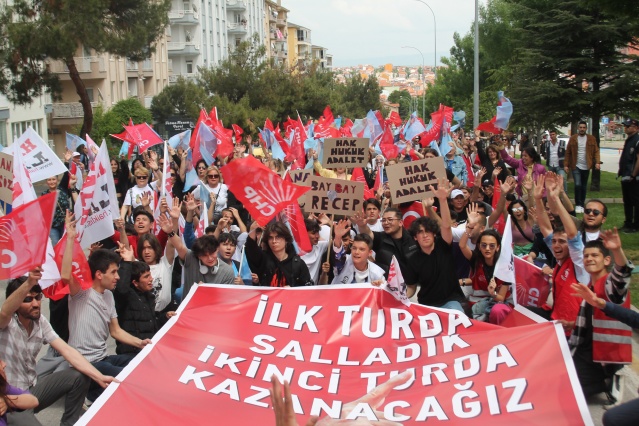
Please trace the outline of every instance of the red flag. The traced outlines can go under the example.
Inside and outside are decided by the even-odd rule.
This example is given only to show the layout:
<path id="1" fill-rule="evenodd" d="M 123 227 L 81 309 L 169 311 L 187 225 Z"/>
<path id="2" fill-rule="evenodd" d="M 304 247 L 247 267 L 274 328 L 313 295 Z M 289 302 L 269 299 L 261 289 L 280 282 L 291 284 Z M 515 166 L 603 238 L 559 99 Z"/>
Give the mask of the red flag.
<path id="1" fill-rule="evenodd" d="M 234 130 L 236 144 L 239 144 L 241 141 L 241 137 L 243 133 L 243 129 L 237 125 L 236 124 L 232 124 L 233 132 Z"/>
<path id="2" fill-rule="evenodd" d="M 362 167 L 358 167 L 353 169 L 351 176 L 351 181 L 362 182 L 365 184 L 364 189 L 364 200 L 371 198 L 375 198 L 375 191 L 369 188 L 364 175 Z"/>
<path id="3" fill-rule="evenodd" d="M 525 326 L 530 325 L 546 322 L 546 320 L 540 316 L 534 313 L 528 309 L 520 305 L 515 305 L 514 309 L 510 312 L 506 318 L 500 323 L 500 326 L 508 328 Z"/>
<path id="4" fill-rule="evenodd" d="M 346 119 L 344 123 L 342 125 L 339 130 L 340 134 L 340 136 L 345 137 L 352 137 L 352 133 L 351 130 L 353 126 L 353 122 L 349 119 Z"/>
<path id="5" fill-rule="evenodd" d="M 302 187 L 285 181 L 254 157 L 249 156 L 235 160 L 221 168 L 221 172 L 229 189 L 245 207 L 251 215 L 260 225 L 264 226 L 280 211 L 290 204 L 297 203 L 297 199 L 311 189 L 308 187 Z"/>
<path id="6" fill-rule="evenodd" d="M 218 107 L 213 107 L 209 113 L 209 117 L 210 121 L 209 125 L 213 125 L 219 123 L 220 121 L 218 117 L 217 108 Z"/>
<path id="7" fill-rule="evenodd" d="M 40 197 L 13 210 L 10 214 L 0 218 L 0 279 L 9 279 L 19 277 L 35 267 L 43 264 L 45 260 L 48 239 L 56 203 L 57 193 L 54 192 Z"/>
<path id="8" fill-rule="evenodd" d="M 394 138 L 390 127 L 386 127 L 381 137 L 380 145 L 379 147 L 383 154 L 387 159 L 394 159 L 398 156 L 399 152 L 399 148 L 394 144 Z"/>
<path id="9" fill-rule="evenodd" d="M 329 104 L 328 104 L 323 112 L 323 116 L 329 126 L 334 123 L 334 117 Z"/>
<path id="10" fill-rule="evenodd" d="M 535 265 L 530 263 L 525 260 L 515 256 L 514 259 L 516 283 L 515 287 L 516 291 L 516 303 L 523 306 L 543 307 L 548 297 L 550 290 L 550 286 L 547 278 L 540 268 Z"/>
<path id="11" fill-rule="evenodd" d="M 490 121 L 481 123 L 478 125 L 476 129 L 494 134 L 501 134 L 502 131 L 503 130 L 495 126 L 495 123 L 497 118 L 495 115 Z"/>
<path id="12" fill-rule="evenodd" d="M 300 251 L 299 256 L 303 255 L 312 251 L 312 247 L 305 224 L 304 217 L 298 203 L 294 202 L 285 207 L 283 211 L 285 217 L 285 221 Z M 289 176 L 287 172 L 287 177 Z"/>
<path id="13" fill-rule="evenodd" d="M 232 139 L 232 131 L 230 131 L 231 135 L 219 122 L 214 124 L 212 130 L 217 139 L 218 146 L 215 152 L 216 157 L 221 158 L 225 158 L 232 154 L 234 149 L 234 145 Z"/>
<path id="14" fill-rule="evenodd" d="M 391 124 L 395 125 L 397 127 L 401 126 L 402 122 L 402 120 L 399 114 L 395 111 L 391 111 L 389 118 L 387 121 L 388 122 Z"/>
<path id="15" fill-rule="evenodd" d="M 403 216 L 403 224 L 404 228 L 408 229 L 414 220 L 424 215 L 424 209 L 422 203 L 418 201 L 415 201 L 407 206 L 403 207 L 400 204 L 400 210 Z"/>
<path id="16" fill-rule="evenodd" d="M 73 279 L 80 283 L 82 290 L 89 289 L 92 285 L 92 276 L 88 262 L 79 241 L 76 239 L 74 243 L 73 253 L 72 274 Z M 53 300 L 61 300 L 65 295 L 70 294 L 69 287 L 61 280 L 43 290 L 45 296 Z M 54 248 L 55 255 L 55 259 L 58 269 L 62 270 L 62 261 L 67 242 L 67 234 L 65 233 Z"/>
<path id="17" fill-rule="evenodd" d="M 201 109 L 199 117 L 193 130 L 191 136 L 189 143 L 190 147 L 193 153 L 197 145 L 196 140 L 198 138 L 199 132 L 198 134 L 199 127 L 202 122 L 206 123 L 210 126 L 212 123 L 210 118 L 204 109 Z M 193 159 L 194 165 L 198 160 Z"/>
<path id="18" fill-rule="evenodd" d="M 383 182 L 382 183 L 383 175 L 383 167 L 379 167 L 381 168 L 378 168 L 373 188 L 372 189 L 376 192 L 378 191 L 381 186 L 382 188 Z"/>
<path id="19" fill-rule="evenodd" d="M 150 147 L 159 144 L 163 143 L 163 139 L 146 123 L 130 126 L 125 126 L 126 131 L 131 137 L 130 143 L 137 145 L 140 153 L 144 152 Z"/>

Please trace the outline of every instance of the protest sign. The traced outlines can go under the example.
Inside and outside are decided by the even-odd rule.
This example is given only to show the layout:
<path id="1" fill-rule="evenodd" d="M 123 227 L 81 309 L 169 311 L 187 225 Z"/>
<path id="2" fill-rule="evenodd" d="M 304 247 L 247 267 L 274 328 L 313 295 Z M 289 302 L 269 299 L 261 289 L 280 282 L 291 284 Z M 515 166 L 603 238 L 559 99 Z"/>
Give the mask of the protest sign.
<path id="1" fill-rule="evenodd" d="M 561 326 L 550 322 L 514 328 L 504 328 L 471 320 L 459 312 L 433 308 L 417 304 L 404 305 L 387 292 L 369 284 L 299 288 L 274 288 L 226 285 L 195 285 L 176 314 L 118 377 L 120 384 L 111 384 L 76 425 L 231 424 L 237 426 L 275 423 L 269 395 L 270 380 L 273 375 L 291 383 L 292 405 L 297 415 L 297 424 L 304 424 L 313 415 L 375 423 L 382 414 L 388 420 L 410 425 L 448 420 L 447 424 L 464 425 L 560 424 L 565 425 L 592 424 Z M 412 374 L 409 380 L 390 391 L 386 398 L 376 398 L 375 407 L 369 405 L 370 399 L 352 403 L 379 385 L 407 369 Z"/>
<path id="2" fill-rule="evenodd" d="M 328 169 L 362 167 L 366 167 L 368 160 L 369 138 L 326 138 L 324 141 L 324 148 L 322 160 L 322 166 Z"/>
<path id="3" fill-rule="evenodd" d="M 350 215 L 362 209 L 364 189 L 364 183 L 345 180 L 327 178 L 311 175 L 308 180 L 311 190 L 306 194 L 305 212 L 310 212 L 343 215 Z"/>
<path id="4" fill-rule="evenodd" d="M 30 126 L 14 143 L 18 144 L 22 156 L 22 160 L 29 173 L 31 181 L 34 183 L 62 173 L 66 173 L 67 169 L 62 162 L 44 140 Z M 14 147 L 10 146 L 2 150 L 7 154 L 13 154 Z"/>
<path id="5" fill-rule="evenodd" d="M 398 204 L 411 201 L 418 201 L 433 196 L 430 185 L 436 186 L 438 179 L 447 177 L 444 164 L 442 157 L 437 157 L 388 166 L 385 168 L 392 197 L 393 203 Z"/>
<path id="6" fill-rule="evenodd" d="M 5 207 L 11 205 L 12 203 L 13 164 L 13 156 L 0 152 L 0 200 L 3 204 L 3 209 L 5 213 L 9 213 Z"/>
<path id="7" fill-rule="evenodd" d="M 313 169 L 298 169 L 296 170 L 289 170 L 288 172 L 291 179 L 292 183 L 302 186 L 309 186 L 310 184 L 309 177 L 313 175 Z M 306 201 L 306 193 L 298 198 L 298 203 L 301 209 L 304 210 Z"/>

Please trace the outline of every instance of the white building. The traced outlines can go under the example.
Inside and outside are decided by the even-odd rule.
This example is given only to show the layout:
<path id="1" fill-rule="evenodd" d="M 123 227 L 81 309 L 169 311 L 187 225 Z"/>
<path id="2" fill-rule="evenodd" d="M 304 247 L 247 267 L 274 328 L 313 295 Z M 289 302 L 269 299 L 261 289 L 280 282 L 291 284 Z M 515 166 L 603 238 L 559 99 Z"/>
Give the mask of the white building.
<path id="1" fill-rule="evenodd" d="M 168 46 L 170 82 L 175 82 L 180 75 L 186 78 L 195 78 L 199 67 L 208 67 L 217 65 L 228 56 L 229 49 L 233 49 L 243 41 L 250 39 L 254 33 L 259 33 L 260 43 L 264 43 L 265 37 L 264 21 L 265 17 L 265 0 L 172 0 L 172 10 L 169 13 L 170 26 L 169 31 L 170 39 Z"/>
<path id="2" fill-rule="evenodd" d="M 51 102 L 49 96 L 45 95 L 35 98 L 31 105 L 17 105 L 10 103 L 5 96 L 0 95 L 0 145 L 4 147 L 8 146 L 26 130 L 30 126 L 46 141 L 48 140 L 47 117 L 47 112 L 51 112 Z"/>

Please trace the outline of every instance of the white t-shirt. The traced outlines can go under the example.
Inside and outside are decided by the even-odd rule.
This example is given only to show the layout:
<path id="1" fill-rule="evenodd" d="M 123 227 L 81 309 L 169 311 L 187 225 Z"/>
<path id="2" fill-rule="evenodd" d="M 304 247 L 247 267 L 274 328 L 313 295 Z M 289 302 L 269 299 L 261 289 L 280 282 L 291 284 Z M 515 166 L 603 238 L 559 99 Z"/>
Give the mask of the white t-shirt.
<path id="1" fill-rule="evenodd" d="M 171 301 L 172 274 L 173 264 L 169 264 L 166 256 L 163 256 L 158 263 L 154 265 L 149 265 L 152 278 L 153 278 L 153 287 L 152 291 L 155 297 L 155 311 L 158 312 L 162 311 Z"/>
<path id="2" fill-rule="evenodd" d="M 311 251 L 304 255 L 300 257 L 306 264 L 309 270 L 310 276 L 314 283 L 317 284 L 319 276 L 319 272 L 321 268 L 321 264 L 324 262 L 325 258 L 326 251 L 328 248 L 328 241 L 324 241 L 320 240 L 317 245 L 313 246 Z"/>
<path id="3" fill-rule="evenodd" d="M 560 142 L 558 140 L 554 145 L 550 140 L 549 145 L 549 149 L 550 153 L 549 164 L 550 167 L 558 167 L 559 165 L 558 149 L 559 149 Z"/>
<path id="4" fill-rule="evenodd" d="M 202 185 L 208 190 L 211 195 L 215 195 L 216 197 L 215 212 L 219 212 L 227 207 L 228 193 L 228 186 L 220 182 L 217 187 L 213 188 L 203 183 L 203 184 L 199 186 L 193 191 L 193 195 L 196 200 L 200 200 L 200 192 Z"/>
<path id="5" fill-rule="evenodd" d="M 381 219 L 378 219 L 376 223 L 371 225 L 367 221 L 367 225 L 370 230 L 374 232 L 383 232 L 383 227 L 381 223 Z M 354 226 L 358 233 L 360 233 L 359 227 L 356 225 Z"/>
<path id="6" fill-rule="evenodd" d="M 586 148 L 587 136 L 578 136 L 577 141 L 578 141 L 577 162 L 576 167 L 582 170 L 588 170 L 586 159 Z"/>
<path id="7" fill-rule="evenodd" d="M 137 186 L 131 187 L 127 192 L 122 205 L 131 206 L 132 210 L 141 205 L 142 196 L 146 194 L 151 197 L 150 207 L 153 212 L 155 209 L 155 201 L 153 195 L 154 191 L 157 191 L 157 185 L 155 181 L 141 188 Z"/>

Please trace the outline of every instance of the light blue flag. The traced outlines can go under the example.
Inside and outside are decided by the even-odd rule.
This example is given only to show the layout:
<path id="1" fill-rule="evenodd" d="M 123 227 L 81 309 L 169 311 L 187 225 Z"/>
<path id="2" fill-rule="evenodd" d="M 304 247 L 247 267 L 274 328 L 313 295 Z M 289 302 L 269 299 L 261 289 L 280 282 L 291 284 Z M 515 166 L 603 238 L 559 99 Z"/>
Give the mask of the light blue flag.
<path id="1" fill-rule="evenodd" d="M 68 133 L 66 133 L 66 146 L 71 152 L 76 151 L 79 146 L 82 145 L 86 145 L 86 141 L 79 137 L 79 136 Z"/>
<path id="2" fill-rule="evenodd" d="M 217 137 L 213 133 L 209 127 L 201 124 L 198 129 L 199 135 L 200 150 L 201 156 L 205 161 L 208 166 L 214 163 L 214 156 L 217 149 L 218 143 Z"/>
<path id="3" fill-rule="evenodd" d="M 314 136 L 314 123 L 310 123 L 309 127 L 306 131 L 308 139 L 309 138 L 313 138 Z"/>
<path id="4" fill-rule="evenodd" d="M 503 90 L 498 92 L 499 103 L 496 114 L 495 127 L 502 129 L 507 129 L 511 117 L 513 112 L 513 106 L 510 100 L 504 97 Z"/>
<path id="5" fill-rule="evenodd" d="M 452 149 L 449 144 L 452 140 L 449 135 L 450 134 L 446 133 L 442 135 L 442 140 L 440 145 L 439 145 L 441 156 L 446 156 L 448 152 Z"/>
<path id="6" fill-rule="evenodd" d="M 410 141 L 417 136 L 427 130 L 419 120 L 418 121 L 417 112 L 413 112 L 405 125 L 403 133 L 406 140 Z"/>
<path id="7" fill-rule="evenodd" d="M 118 155 L 119 156 L 129 157 L 128 156 L 129 143 L 123 141 L 122 144 L 121 148 Z"/>
<path id="8" fill-rule="evenodd" d="M 273 139 L 271 147 L 272 155 L 273 158 L 278 159 L 282 161 L 285 159 L 285 154 L 277 140 Z"/>
<path id="9" fill-rule="evenodd" d="M 192 186 L 201 184 L 198 177 L 197 172 L 195 168 L 192 163 L 192 152 L 188 150 L 187 160 L 186 158 L 187 163 L 186 167 L 184 192 L 187 192 Z"/>
<path id="10" fill-rule="evenodd" d="M 184 150 L 188 149 L 191 136 L 191 129 L 186 131 L 182 132 L 173 136 L 168 140 L 168 144 L 174 149 L 176 149 L 181 146 Z"/>
<path id="11" fill-rule="evenodd" d="M 334 119 L 334 123 L 337 129 L 339 129 L 341 126 L 342 119 L 341 117 L 339 118 Z"/>
<path id="12" fill-rule="evenodd" d="M 199 186 L 199 190 L 200 200 L 203 206 L 204 205 L 210 206 L 211 204 L 211 199 L 209 191 L 204 185 L 204 184 L 200 182 Z M 205 212 L 206 215 L 209 212 Z"/>
<path id="13" fill-rule="evenodd" d="M 245 247 L 242 247 L 242 257 L 241 261 L 239 274 L 241 278 L 245 285 L 253 285 L 252 278 L 252 272 L 250 268 L 247 260 L 245 251 Z"/>
<path id="14" fill-rule="evenodd" d="M 382 127 L 378 120 L 373 110 L 369 110 L 366 117 L 366 126 L 364 130 L 364 137 L 369 137 L 369 145 L 372 145 L 382 133 L 383 131 Z"/>
<path id="15" fill-rule="evenodd" d="M 429 147 L 430 148 L 436 151 L 440 157 L 442 156 L 441 152 L 438 145 L 437 146 L 437 142 L 433 140 L 433 141 L 430 142 Z"/>

